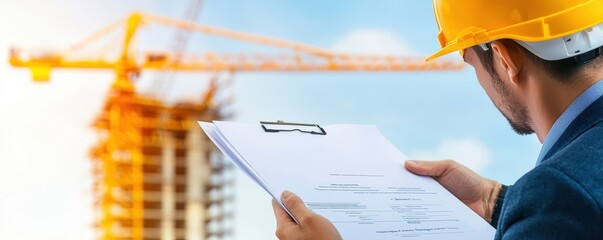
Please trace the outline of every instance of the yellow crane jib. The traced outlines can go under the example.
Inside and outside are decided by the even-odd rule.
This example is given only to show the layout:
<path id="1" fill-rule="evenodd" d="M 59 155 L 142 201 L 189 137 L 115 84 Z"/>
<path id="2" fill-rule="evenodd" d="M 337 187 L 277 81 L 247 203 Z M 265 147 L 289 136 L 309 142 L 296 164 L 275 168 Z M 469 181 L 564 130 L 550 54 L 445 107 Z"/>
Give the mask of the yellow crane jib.
<path id="1" fill-rule="evenodd" d="M 29 68 L 32 72 L 32 78 L 36 81 L 48 81 L 50 77 L 50 71 L 54 68 L 99 69 L 114 70 L 116 74 L 114 88 L 132 91 L 133 87 L 130 80 L 131 76 L 136 76 L 143 70 L 198 71 L 202 72 L 233 71 L 305 72 L 310 71 L 368 71 L 372 72 L 387 71 L 418 71 L 459 70 L 464 68 L 464 64 L 458 61 L 444 60 L 425 63 L 422 57 L 414 57 L 390 55 L 360 55 L 336 53 L 318 47 L 286 40 L 273 38 L 190 22 L 144 13 L 134 13 L 127 17 L 104 28 L 78 43 L 66 51 L 24 51 L 20 49 L 11 49 L 10 54 L 10 62 L 12 66 Z M 282 49 L 288 52 L 281 54 L 223 54 L 211 52 L 203 54 L 187 54 L 178 62 L 173 61 L 175 53 L 158 51 L 136 52 L 131 49 L 131 42 L 143 24 L 155 24 L 173 27 L 203 34 L 238 40 Z M 118 29 L 123 29 L 123 37 L 119 56 L 114 59 L 106 59 L 96 56 L 85 58 L 72 58 L 71 54 L 80 50 Z"/>

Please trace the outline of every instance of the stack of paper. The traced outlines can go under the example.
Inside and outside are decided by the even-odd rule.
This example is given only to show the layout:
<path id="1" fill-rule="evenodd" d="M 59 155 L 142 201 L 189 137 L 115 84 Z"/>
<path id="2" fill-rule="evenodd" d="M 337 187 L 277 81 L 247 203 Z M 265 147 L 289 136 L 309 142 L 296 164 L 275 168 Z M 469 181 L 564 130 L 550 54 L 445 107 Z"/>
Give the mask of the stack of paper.
<path id="1" fill-rule="evenodd" d="M 364 125 L 336 125 L 322 126 L 327 135 L 310 134 L 303 129 L 288 131 L 267 132 L 260 124 L 246 124 L 216 121 L 212 123 L 199 122 L 204 131 L 220 150 L 279 203 L 281 193 L 285 190 L 292 191 L 301 197 L 310 209 L 332 221 L 344 239 L 462 239 L 492 239 L 495 231 L 491 226 L 431 178 L 417 176 L 404 169 L 403 163 L 407 158 L 384 137 L 376 127 Z"/>

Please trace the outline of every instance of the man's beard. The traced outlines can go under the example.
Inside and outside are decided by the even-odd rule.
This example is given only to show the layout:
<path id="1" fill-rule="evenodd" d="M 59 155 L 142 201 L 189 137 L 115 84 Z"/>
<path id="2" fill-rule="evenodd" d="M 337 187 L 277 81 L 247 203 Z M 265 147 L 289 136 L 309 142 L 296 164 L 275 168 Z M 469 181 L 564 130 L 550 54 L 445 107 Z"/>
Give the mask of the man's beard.
<path id="1" fill-rule="evenodd" d="M 517 109 L 517 107 L 509 105 L 510 107 L 512 118 L 506 115 L 503 111 L 499 110 L 502 114 L 507 120 L 512 128 L 517 134 L 522 135 L 526 135 L 533 134 L 534 130 L 529 126 L 530 120 L 525 109 Z M 505 99 L 503 99 L 503 102 L 505 102 Z"/>
<path id="2" fill-rule="evenodd" d="M 512 96 L 506 86 L 501 82 L 499 74 L 490 74 L 493 78 L 494 84 L 495 87 L 501 97 L 501 103 L 503 106 L 507 106 L 507 108 L 510 112 L 509 116 L 502 110 L 502 106 L 498 106 L 497 104 L 494 104 L 501 113 L 507 120 L 512 128 L 517 134 L 522 135 L 527 135 L 535 133 L 531 126 L 531 120 L 527 112 L 527 109 L 518 102 L 517 99 Z"/>

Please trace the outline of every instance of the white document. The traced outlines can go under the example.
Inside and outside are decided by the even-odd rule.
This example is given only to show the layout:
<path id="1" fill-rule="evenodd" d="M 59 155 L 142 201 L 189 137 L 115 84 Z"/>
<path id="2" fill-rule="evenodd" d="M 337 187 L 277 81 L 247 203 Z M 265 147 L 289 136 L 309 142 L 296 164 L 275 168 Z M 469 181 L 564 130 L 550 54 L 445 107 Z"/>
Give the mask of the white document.
<path id="1" fill-rule="evenodd" d="M 258 124 L 247 124 L 216 121 L 212 123 L 199 122 L 202 128 L 222 152 L 280 203 L 280 195 L 285 189 L 297 194 L 305 201 L 309 209 L 329 219 L 339 231 L 344 239 L 373 240 L 426 239 L 493 239 L 496 230 L 431 178 L 417 176 L 407 171 L 402 164 L 408 158 L 403 154 L 382 135 L 376 127 L 364 125 L 335 125 L 323 126 L 326 135 L 309 134 L 298 131 L 268 133 Z"/>

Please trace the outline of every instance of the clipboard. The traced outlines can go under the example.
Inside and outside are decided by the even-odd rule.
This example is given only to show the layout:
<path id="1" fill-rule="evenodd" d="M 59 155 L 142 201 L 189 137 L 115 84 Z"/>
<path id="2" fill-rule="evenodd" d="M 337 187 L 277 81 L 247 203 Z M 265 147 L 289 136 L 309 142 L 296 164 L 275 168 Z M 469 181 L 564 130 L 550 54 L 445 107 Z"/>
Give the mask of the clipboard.
<path id="1" fill-rule="evenodd" d="M 280 197 L 283 191 L 288 190 L 295 193 L 303 199 L 309 209 L 331 221 L 344 239 L 365 239 L 398 240 L 402 237 L 411 237 L 418 240 L 427 240 L 444 238 L 473 240 L 492 239 L 495 233 L 495 229 L 434 180 L 430 178 L 421 177 L 403 169 L 402 162 L 408 158 L 386 139 L 376 127 L 371 125 L 342 124 L 321 126 L 317 124 L 261 121 L 250 124 L 220 121 L 198 122 L 207 135 L 228 158 L 265 191 L 298 223 L 297 219 L 283 204 Z"/>

